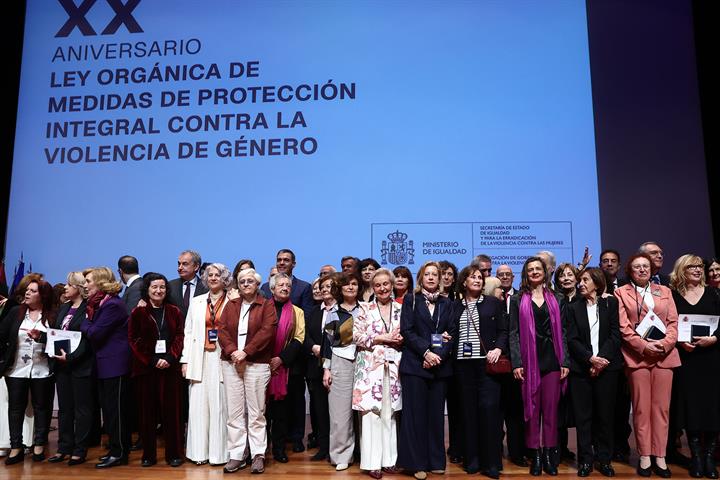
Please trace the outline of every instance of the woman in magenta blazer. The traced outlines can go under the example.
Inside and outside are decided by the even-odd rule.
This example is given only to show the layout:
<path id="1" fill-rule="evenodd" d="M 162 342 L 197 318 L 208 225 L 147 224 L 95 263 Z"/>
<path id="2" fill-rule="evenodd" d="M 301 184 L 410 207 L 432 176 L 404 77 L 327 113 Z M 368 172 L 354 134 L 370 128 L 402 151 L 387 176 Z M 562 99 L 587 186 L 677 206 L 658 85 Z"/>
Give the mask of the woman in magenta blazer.
<path id="1" fill-rule="evenodd" d="M 651 476 L 651 468 L 661 478 L 668 478 L 672 475 L 665 461 L 673 369 L 681 364 L 676 348 L 678 315 L 671 291 L 667 287 L 651 282 L 651 258 L 644 253 L 631 256 L 626 266 L 626 273 L 629 283 L 615 290 L 614 295 L 619 299 L 619 316 L 620 328 L 623 339 L 622 351 L 626 365 L 626 370 L 632 398 L 634 427 L 640 460 L 637 471 L 638 475 L 646 477 Z M 650 319 L 649 312 L 663 324 L 646 331 L 641 324 L 646 317 Z M 655 456 L 655 464 L 651 466 L 651 456 Z"/>

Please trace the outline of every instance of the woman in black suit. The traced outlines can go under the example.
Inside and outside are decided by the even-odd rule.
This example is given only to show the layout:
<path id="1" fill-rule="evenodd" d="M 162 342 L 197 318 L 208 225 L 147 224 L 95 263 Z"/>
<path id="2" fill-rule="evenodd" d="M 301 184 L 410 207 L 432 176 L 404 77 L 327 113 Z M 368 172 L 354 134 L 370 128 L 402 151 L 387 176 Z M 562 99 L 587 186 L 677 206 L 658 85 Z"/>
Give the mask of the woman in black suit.
<path id="1" fill-rule="evenodd" d="M 397 467 L 413 472 L 416 479 L 425 480 L 427 469 L 437 474 L 444 473 L 446 465 L 444 446 L 444 406 L 448 380 L 452 373 L 452 339 L 457 333 L 457 326 L 451 319 L 451 302 L 441 294 L 440 268 L 437 262 L 427 262 L 418 270 L 416 291 L 404 297 L 400 328 L 404 342 L 403 357 L 399 367 L 403 401 L 403 411 L 399 434 Z"/>
<path id="2" fill-rule="evenodd" d="M 452 322 L 458 325 L 453 354 L 455 373 L 455 382 L 458 388 L 464 436 L 463 440 L 465 469 L 470 474 L 480 472 L 491 478 L 499 478 L 499 471 L 502 466 L 502 417 L 500 413 L 500 379 L 486 372 L 486 363 L 496 363 L 502 353 L 508 350 L 507 326 L 504 317 L 504 303 L 493 296 L 483 296 L 484 280 L 480 267 L 470 265 L 461 271 L 457 283 L 460 296 L 453 305 Z"/>
<path id="3" fill-rule="evenodd" d="M 598 470 L 605 476 L 614 476 L 611 460 L 613 449 L 614 404 L 618 379 L 623 363 L 620 351 L 621 339 L 619 328 L 618 300 L 613 296 L 601 297 L 605 290 L 605 277 L 601 269 L 591 268 L 584 271 L 580 278 L 579 293 L 586 300 L 569 303 L 566 312 L 571 371 L 569 380 L 572 393 L 571 400 L 575 416 L 578 448 L 578 476 L 584 477 L 589 475 L 593 468 L 593 444 L 599 465 Z"/>
<path id="4" fill-rule="evenodd" d="M 83 334 L 79 345 L 73 352 L 62 350 L 61 355 L 56 355 L 56 386 L 59 406 L 58 417 L 58 452 L 47 460 L 52 463 L 62 462 L 70 455 L 69 465 L 77 465 L 85 462 L 95 406 L 94 384 L 93 375 L 95 357 L 84 334 Z M 55 328 L 72 331 L 79 331 L 86 314 L 86 293 L 84 287 L 85 280 L 82 272 L 71 272 L 68 276 L 64 291 L 67 302 L 62 305 L 58 312 Z"/>

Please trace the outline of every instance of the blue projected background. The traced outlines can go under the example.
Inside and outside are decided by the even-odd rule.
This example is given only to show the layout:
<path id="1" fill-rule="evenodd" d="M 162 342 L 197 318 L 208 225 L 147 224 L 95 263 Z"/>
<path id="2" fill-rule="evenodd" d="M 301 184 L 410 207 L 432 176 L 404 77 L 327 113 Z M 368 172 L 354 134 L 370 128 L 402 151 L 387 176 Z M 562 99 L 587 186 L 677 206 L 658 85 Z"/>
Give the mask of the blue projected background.
<path id="1" fill-rule="evenodd" d="M 342 255 L 373 256 L 389 267 L 404 263 L 414 271 L 425 259 L 448 259 L 462 266 L 481 251 L 518 269 L 525 257 L 543 249 L 557 252 L 559 261 L 578 261 L 585 245 L 599 252 L 600 233 L 585 2 L 230 2 L 141 1 L 123 16 L 115 33 L 100 34 L 117 16 L 108 3 L 99 0 L 83 17 L 70 17 L 59 1 L 28 2 L 6 250 L 9 267 L 23 251 L 26 260 L 53 282 L 63 280 L 67 272 L 94 265 L 114 265 L 121 254 L 138 256 L 142 271 L 160 271 L 173 278 L 178 252 L 190 248 L 201 252 L 204 261 L 220 261 L 232 267 L 239 258 L 252 258 L 264 278 L 273 264 L 276 250 L 287 246 L 298 254 L 297 276 L 311 281 L 323 263 L 339 264 Z M 104 96 L 122 99 L 127 108 L 82 110 Z M 66 37 L 55 37 L 69 18 L 77 23 Z M 185 90 L 186 105 L 161 103 Z M 135 133 L 124 132 L 124 122 L 135 127 Z M 199 154 L 195 142 L 206 142 Z"/>

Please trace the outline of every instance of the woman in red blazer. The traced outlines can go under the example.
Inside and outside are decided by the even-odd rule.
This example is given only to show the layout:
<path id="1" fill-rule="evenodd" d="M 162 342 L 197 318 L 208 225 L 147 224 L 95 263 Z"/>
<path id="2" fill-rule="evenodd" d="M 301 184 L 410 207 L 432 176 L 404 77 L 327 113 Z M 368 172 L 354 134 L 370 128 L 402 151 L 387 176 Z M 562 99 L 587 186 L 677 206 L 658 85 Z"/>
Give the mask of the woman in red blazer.
<path id="1" fill-rule="evenodd" d="M 156 273 L 147 273 L 143 279 L 142 296 L 147 305 L 136 307 L 132 312 L 128 327 L 129 342 L 133 354 L 132 365 L 132 376 L 136 378 L 140 403 L 140 433 L 143 444 L 142 467 L 149 467 L 157 463 L 156 432 L 158 423 L 162 423 L 165 441 L 165 458 L 167 463 L 173 467 L 178 467 L 183 463 L 181 451 L 182 445 L 182 434 L 180 418 L 180 397 L 182 381 L 178 361 L 182 353 L 184 337 L 184 324 L 181 312 L 177 307 L 167 302 L 168 281 L 163 275 Z"/>
<path id="2" fill-rule="evenodd" d="M 680 359 L 676 349 L 678 313 L 670 291 L 667 287 L 650 282 L 652 261 L 646 254 L 636 254 L 630 258 L 626 266 L 626 275 L 631 282 L 613 291 L 619 302 L 619 316 L 620 328 L 623 339 L 622 351 L 626 365 L 626 370 L 632 398 L 634 427 L 640 460 L 637 471 L 638 475 L 646 477 L 651 476 L 651 456 L 655 456 L 655 464 L 652 469 L 662 478 L 668 478 L 672 475 L 665 461 L 668 430 L 669 407 L 671 395 L 673 368 L 680 366 Z M 664 335 L 659 325 L 646 333 L 640 324 L 645 319 L 650 311 L 665 329 Z"/>

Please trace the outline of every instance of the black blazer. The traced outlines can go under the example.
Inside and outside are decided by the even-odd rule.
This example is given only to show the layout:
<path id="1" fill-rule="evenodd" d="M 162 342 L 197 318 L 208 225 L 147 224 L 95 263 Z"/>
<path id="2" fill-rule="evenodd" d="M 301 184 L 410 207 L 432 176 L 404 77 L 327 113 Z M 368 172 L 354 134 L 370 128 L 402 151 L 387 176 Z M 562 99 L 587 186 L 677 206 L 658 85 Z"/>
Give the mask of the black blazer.
<path id="1" fill-rule="evenodd" d="M 608 282 L 607 286 L 606 287 L 606 293 L 610 294 L 614 294 L 613 293 L 616 288 L 615 286 L 612 282 Z M 616 277 L 617 281 L 617 288 L 621 287 L 628 283 L 629 282 L 625 279 L 618 277 Z"/>
<path id="2" fill-rule="evenodd" d="M 8 313 L 0 325 L 0 377 L 4 376 L 8 368 L 14 364 L 16 354 L 18 346 L 18 335 L 19 329 L 25 317 L 21 313 L 21 304 L 12 308 Z M 50 372 L 54 372 L 54 361 L 53 357 L 49 357 L 49 366 Z M 42 333 L 38 343 L 46 343 L 46 334 Z M 50 319 L 48 323 L 51 328 L 55 319 Z"/>
<path id="3" fill-rule="evenodd" d="M 484 296 L 482 302 L 477 304 L 479 319 L 479 330 L 483 345 L 489 351 L 499 347 L 504 355 L 508 353 L 508 333 L 504 302 L 492 296 Z M 453 305 L 452 321 L 456 324 L 456 328 L 459 329 L 459 321 L 465 308 L 465 300 L 456 300 Z M 457 358 L 460 334 L 458 329 L 458 334 L 453 337 L 453 349 L 452 358 Z"/>
<path id="4" fill-rule="evenodd" d="M 571 304 L 567 310 L 568 345 L 570 352 L 570 368 L 573 373 L 589 376 L 591 365 L 589 361 L 592 356 L 592 348 L 590 336 L 590 325 L 585 301 L 579 301 Z M 616 297 L 611 296 L 598 299 L 599 329 L 599 345 L 598 356 L 604 358 L 610 362 L 606 370 L 618 370 L 624 367 L 620 348 L 621 344 L 621 335 L 619 329 L 619 322 L 618 301 Z"/>
<path id="5" fill-rule="evenodd" d="M 404 340 L 402 358 L 399 368 L 401 374 L 412 375 L 430 379 L 448 377 L 452 375 L 452 359 L 453 341 L 445 342 L 438 348 L 431 348 L 431 334 L 447 332 L 454 339 L 457 335 L 457 323 L 453 321 L 453 305 L 447 298 L 440 296 L 435 305 L 435 315 L 431 316 L 423 295 L 410 292 L 404 296 L 400 322 L 400 332 Z M 440 365 L 431 369 L 423 369 L 423 355 L 428 349 L 440 356 L 442 360 Z"/>
<path id="6" fill-rule="evenodd" d="M 520 345 L 519 318 L 519 305 L 522 292 L 518 291 L 519 292 L 511 297 L 508 318 L 508 326 L 509 348 L 511 356 L 512 369 L 523 368 Z M 567 342 L 567 337 L 565 313 L 562 308 L 564 300 L 561 294 L 554 293 L 555 298 L 561 311 L 562 319 L 561 317 L 562 343 L 564 356 L 563 360 L 559 366 L 568 368 L 570 361 Z"/>
<path id="7" fill-rule="evenodd" d="M 324 335 L 322 327 L 323 310 L 321 305 L 314 307 L 306 319 L 305 328 L 305 338 L 302 353 L 307 365 L 306 378 L 311 380 L 316 379 L 322 379 L 323 375 L 322 358 L 316 357 L 312 352 L 313 345 L 317 345 L 322 346 Z"/>
<path id="8" fill-rule="evenodd" d="M 84 333 L 76 350 L 66 355 L 66 362 L 55 362 L 56 371 L 68 372 L 74 377 L 79 378 L 91 376 L 94 372 L 95 360 L 95 355 L 91 348 L 88 339 Z M 68 330 L 75 331 L 81 331 L 81 326 L 86 316 L 86 301 L 83 301 L 78 308 L 72 318 L 69 325 Z M 62 323 L 64 318 L 67 314 L 71 307 L 71 303 L 67 302 L 62 305 L 59 310 L 54 328 L 58 329 L 62 328 Z"/>
<path id="9" fill-rule="evenodd" d="M 131 314 L 133 309 L 136 307 L 142 296 L 142 289 L 144 282 L 142 277 L 135 279 L 130 286 L 126 287 L 124 293 L 123 291 L 122 299 L 125 305 L 129 316 Z"/>
<path id="10" fill-rule="evenodd" d="M 183 290 L 184 280 L 179 278 L 168 281 L 169 297 L 168 296 L 169 302 L 178 307 L 181 312 L 184 321 L 187 314 L 187 309 L 183 303 Z M 196 284 L 196 288 L 193 296 L 196 297 L 208 292 L 208 290 L 202 282 L 199 277 L 196 276 L 197 283 Z"/>

